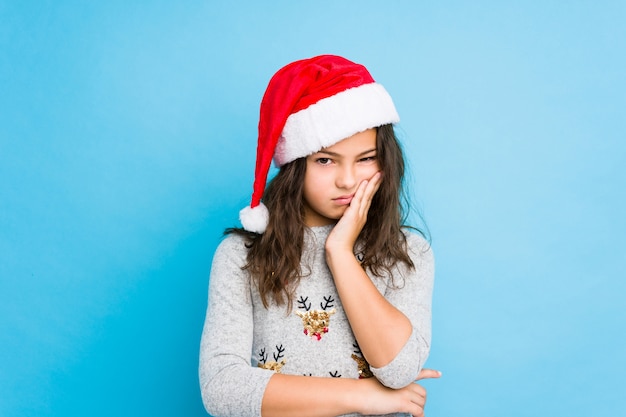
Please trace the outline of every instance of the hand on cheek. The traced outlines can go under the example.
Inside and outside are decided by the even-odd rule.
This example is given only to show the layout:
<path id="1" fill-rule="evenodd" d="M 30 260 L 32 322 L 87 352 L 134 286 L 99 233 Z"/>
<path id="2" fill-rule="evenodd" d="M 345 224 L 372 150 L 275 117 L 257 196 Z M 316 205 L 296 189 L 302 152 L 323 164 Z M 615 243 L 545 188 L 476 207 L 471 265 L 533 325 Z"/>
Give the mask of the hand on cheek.
<path id="1" fill-rule="evenodd" d="M 355 209 L 357 209 L 359 214 L 359 219 L 363 220 L 361 227 L 365 224 L 372 200 L 375 194 L 378 190 L 382 181 L 382 172 L 380 171 L 375 173 L 373 177 L 368 180 L 364 181 L 360 184 L 359 188 L 355 194 L 355 199 L 353 199 L 350 205 L 350 209 L 355 203 Z M 355 202 L 356 197 L 359 195 L 360 188 L 363 192 L 359 199 Z"/>
<path id="2" fill-rule="evenodd" d="M 379 188 L 382 181 L 382 172 L 378 171 L 369 180 L 365 180 L 360 183 L 349 205 L 344 213 L 335 226 L 327 239 L 326 246 L 327 250 L 343 249 L 352 251 L 357 238 L 359 234 L 365 225 L 373 197 Z"/>

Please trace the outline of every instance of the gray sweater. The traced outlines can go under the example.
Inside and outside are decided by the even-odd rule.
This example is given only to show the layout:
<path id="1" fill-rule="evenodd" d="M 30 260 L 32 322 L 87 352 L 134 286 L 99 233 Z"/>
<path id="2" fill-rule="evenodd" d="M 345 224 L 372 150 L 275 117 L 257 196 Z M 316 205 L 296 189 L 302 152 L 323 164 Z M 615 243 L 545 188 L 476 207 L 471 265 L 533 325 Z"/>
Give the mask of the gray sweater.
<path id="1" fill-rule="evenodd" d="M 356 378 L 374 376 L 384 385 L 393 388 L 400 388 L 412 383 L 427 359 L 430 344 L 431 302 L 434 272 L 434 261 L 432 251 L 423 237 L 407 232 L 409 254 L 415 265 L 414 271 L 399 264 L 394 270 L 393 284 L 389 277 L 379 278 L 367 273 L 385 298 L 409 318 L 413 326 L 412 335 L 404 347 L 389 364 L 381 368 L 369 367 L 359 349 L 347 319 L 325 260 L 324 243 L 333 226 L 306 228 L 304 253 L 302 259 L 304 277 L 300 280 L 291 312 L 284 306 L 270 305 L 269 309 L 263 306 L 258 291 L 252 283 L 248 273 L 240 268 L 246 263 L 245 238 L 231 234 L 219 245 L 214 256 L 210 279 L 208 306 L 201 340 L 199 373 L 202 398 L 207 411 L 214 416 L 257 417 L 261 415 L 261 403 L 267 383 L 274 372 L 289 374 L 325 377 Z M 368 314 L 367 306 L 363 305 L 363 314 Z"/>

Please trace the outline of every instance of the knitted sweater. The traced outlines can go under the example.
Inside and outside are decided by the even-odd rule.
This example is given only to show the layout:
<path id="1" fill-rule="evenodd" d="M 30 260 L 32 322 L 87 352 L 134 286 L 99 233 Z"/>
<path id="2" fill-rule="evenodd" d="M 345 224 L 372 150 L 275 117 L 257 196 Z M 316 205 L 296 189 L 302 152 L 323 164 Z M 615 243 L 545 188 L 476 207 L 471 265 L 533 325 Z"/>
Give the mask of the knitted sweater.
<path id="1" fill-rule="evenodd" d="M 247 271 L 240 269 L 246 262 L 245 238 L 232 234 L 221 242 L 214 256 L 210 279 L 208 307 L 201 340 L 199 372 L 202 398 L 208 412 L 214 416 L 257 417 L 261 415 L 261 403 L 267 383 L 275 371 L 288 374 L 330 377 L 353 378 L 374 376 L 383 384 L 392 388 L 400 388 L 412 383 L 427 359 L 430 343 L 431 301 L 434 271 L 434 259 L 428 243 L 421 237 L 412 233 L 406 233 L 410 256 L 416 268 L 411 270 L 401 263 L 393 271 L 393 281 L 388 277 L 376 277 L 366 271 L 384 297 L 409 318 L 413 326 L 413 332 L 404 347 L 390 363 L 380 368 L 369 367 L 360 351 L 346 316 L 325 259 L 325 241 L 333 226 L 306 228 L 302 261 L 304 277 L 299 281 L 291 312 L 284 306 L 270 305 L 268 309 L 263 306 L 260 296 Z M 363 305 L 363 314 L 368 314 L 367 306 Z"/>

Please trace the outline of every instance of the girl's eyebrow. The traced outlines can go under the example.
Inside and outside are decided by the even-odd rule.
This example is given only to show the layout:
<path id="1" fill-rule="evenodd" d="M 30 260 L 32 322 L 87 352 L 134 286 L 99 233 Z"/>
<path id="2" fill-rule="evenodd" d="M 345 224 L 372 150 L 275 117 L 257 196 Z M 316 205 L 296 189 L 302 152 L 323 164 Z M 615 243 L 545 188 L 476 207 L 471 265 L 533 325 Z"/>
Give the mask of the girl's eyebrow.
<path id="1" fill-rule="evenodd" d="M 341 155 L 335 152 L 324 150 L 323 149 L 317 152 L 317 154 L 320 154 L 321 153 L 336 157 L 341 156 Z M 357 157 L 360 157 L 364 155 L 369 153 L 374 152 L 378 149 L 375 148 L 373 148 L 362 152 L 357 155 Z"/>

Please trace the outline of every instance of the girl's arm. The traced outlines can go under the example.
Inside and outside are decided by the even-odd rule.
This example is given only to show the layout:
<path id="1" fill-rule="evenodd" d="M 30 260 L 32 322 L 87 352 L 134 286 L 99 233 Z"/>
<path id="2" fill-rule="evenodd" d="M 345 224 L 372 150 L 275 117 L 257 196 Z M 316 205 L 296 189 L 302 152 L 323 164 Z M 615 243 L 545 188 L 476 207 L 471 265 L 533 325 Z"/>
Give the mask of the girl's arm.
<path id="1" fill-rule="evenodd" d="M 422 416 L 426 400 L 426 390 L 418 384 L 412 384 L 400 390 L 395 390 L 385 387 L 375 378 L 361 379 L 325 378 L 275 374 L 270 380 L 263 398 L 262 411 L 262 417 L 290 417 L 296 415 L 303 417 L 331 417 L 355 412 L 367 415 L 378 415 L 394 413 L 408 413 L 414 416 Z M 419 379 L 432 378 L 439 378 L 440 372 L 432 370 L 424 370 L 415 378 Z"/>
<path id="2" fill-rule="evenodd" d="M 403 365 L 397 364 L 399 369 L 406 368 L 409 363 L 407 374 L 390 384 L 381 378 L 386 385 L 396 388 L 407 385 L 421 368 L 427 356 L 430 340 L 430 301 L 432 289 L 433 262 L 432 253 L 427 247 L 426 242 L 416 236 L 409 236 L 409 251 L 417 270 L 409 272 L 406 268 L 397 268 L 397 272 L 403 274 L 396 281 L 403 288 L 387 290 L 388 294 L 381 294 L 355 257 L 353 251 L 355 242 L 366 221 L 371 200 L 381 181 L 379 173 L 367 181 L 363 182 L 358 189 L 350 205 L 329 236 L 326 243 L 326 257 L 345 311 L 360 348 L 376 376 L 380 378 L 375 368 L 384 368 L 397 358 L 402 357 Z"/>
<path id="3" fill-rule="evenodd" d="M 405 345 L 412 333 L 412 324 L 406 315 L 385 299 L 365 272 L 351 250 L 327 250 L 327 261 L 332 274 L 344 309 L 360 348 L 365 358 L 372 367 L 380 368 L 390 363 Z"/>
<path id="4" fill-rule="evenodd" d="M 202 399 L 208 414 L 218 416 L 257 417 L 261 414 L 261 404 L 264 390 L 273 373 L 263 369 L 251 366 L 251 357 L 253 334 L 253 307 L 251 298 L 250 281 L 241 266 L 246 264 L 246 250 L 243 238 L 231 234 L 220 244 L 215 253 L 211 270 L 207 311 L 200 345 L 199 376 Z"/>

